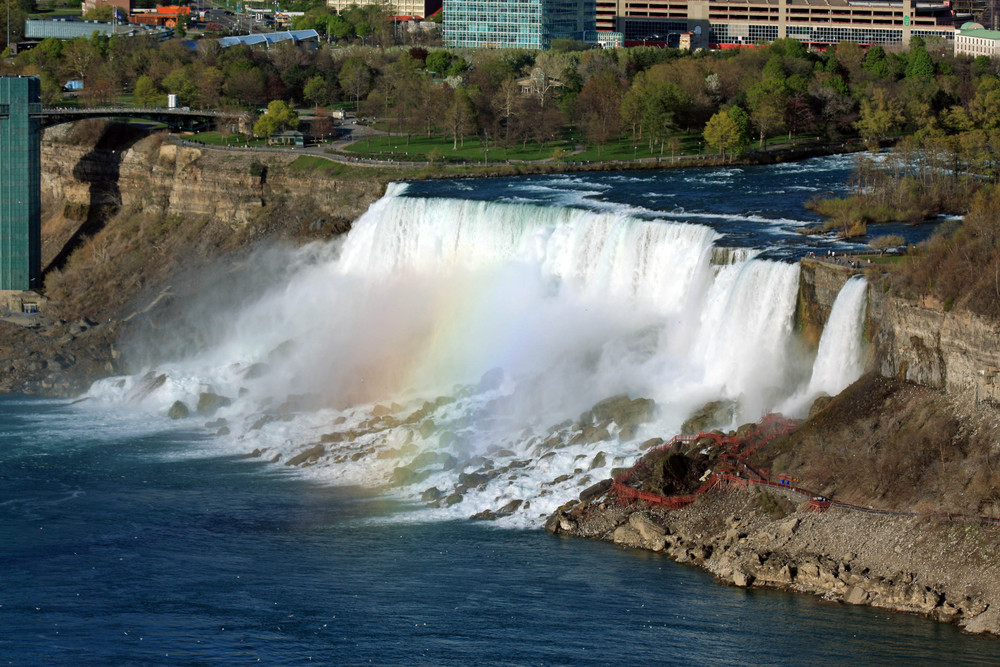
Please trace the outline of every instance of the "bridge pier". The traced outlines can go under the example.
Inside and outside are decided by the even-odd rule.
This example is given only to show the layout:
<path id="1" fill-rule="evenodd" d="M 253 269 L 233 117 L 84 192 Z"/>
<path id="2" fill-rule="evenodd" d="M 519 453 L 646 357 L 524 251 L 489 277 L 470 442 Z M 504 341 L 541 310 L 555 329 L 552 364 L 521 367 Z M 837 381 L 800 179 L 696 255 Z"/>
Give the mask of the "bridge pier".
<path id="1" fill-rule="evenodd" d="M 0 80 L 0 290 L 33 290 L 41 287 L 40 190 L 41 181 L 40 148 L 41 131 L 39 116 L 41 111 L 39 78 L 3 76 Z"/>

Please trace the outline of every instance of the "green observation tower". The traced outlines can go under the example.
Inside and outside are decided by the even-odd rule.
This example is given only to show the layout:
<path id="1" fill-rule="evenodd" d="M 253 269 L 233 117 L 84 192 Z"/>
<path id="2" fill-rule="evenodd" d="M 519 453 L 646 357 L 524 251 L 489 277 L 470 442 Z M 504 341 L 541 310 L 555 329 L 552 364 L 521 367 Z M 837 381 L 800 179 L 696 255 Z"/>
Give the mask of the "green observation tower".
<path id="1" fill-rule="evenodd" d="M 40 117 L 41 113 L 40 78 L 33 77 L 0 76 L 0 290 L 32 290 L 40 287 L 41 275 L 40 188 L 41 175 L 40 156 Z"/>

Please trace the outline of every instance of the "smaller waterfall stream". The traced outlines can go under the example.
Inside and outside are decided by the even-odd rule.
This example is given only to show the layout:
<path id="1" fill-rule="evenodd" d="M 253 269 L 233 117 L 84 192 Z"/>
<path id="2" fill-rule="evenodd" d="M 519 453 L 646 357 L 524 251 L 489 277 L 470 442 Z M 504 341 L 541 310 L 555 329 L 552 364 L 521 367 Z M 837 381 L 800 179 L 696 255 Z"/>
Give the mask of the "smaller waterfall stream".
<path id="1" fill-rule="evenodd" d="M 812 401 L 821 394 L 835 396 L 860 377 L 864 370 L 865 347 L 863 333 L 866 316 L 868 283 L 863 276 L 857 275 L 850 278 L 841 289 L 831 310 L 830 316 L 822 333 L 809 382 L 805 389 L 795 394 L 781 409 L 788 414 L 801 415 L 807 411 Z"/>

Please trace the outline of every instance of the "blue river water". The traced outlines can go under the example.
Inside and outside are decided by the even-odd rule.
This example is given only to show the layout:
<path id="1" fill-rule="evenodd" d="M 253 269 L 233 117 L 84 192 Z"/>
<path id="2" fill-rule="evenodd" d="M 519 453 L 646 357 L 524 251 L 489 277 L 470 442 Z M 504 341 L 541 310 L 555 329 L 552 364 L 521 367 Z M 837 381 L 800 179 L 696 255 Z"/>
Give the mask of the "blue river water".
<path id="1" fill-rule="evenodd" d="M 822 223 L 821 217 L 805 208 L 806 202 L 817 197 L 846 196 L 859 155 L 843 154 L 778 164 L 716 168 L 573 173 L 490 179 L 452 179 L 419 181 L 408 184 L 406 195 L 574 207 L 602 211 L 617 211 L 642 219 L 688 222 L 712 227 L 720 236 L 715 245 L 763 249 L 761 258 L 794 260 L 809 252 L 862 251 L 872 236 L 901 235 L 907 243 L 918 243 L 934 232 L 935 224 L 885 224 L 869 227 L 869 236 L 845 243 L 833 233 L 819 236 L 804 236 L 797 232 Z"/>
<path id="2" fill-rule="evenodd" d="M 631 552 L 603 543 L 552 537 L 540 530 L 512 530 L 469 521 L 435 523 L 407 520 L 408 508 L 365 491 L 324 486 L 242 459 L 204 454 L 204 435 L 183 431 L 147 432 L 134 421 L 103 418 L 62 402 L 3 395 L 0 410 L 0 665 L 199 665 L 203 664 L 338 665 L 661 665 L 1000 664 L 1000 643 L 961 634 L 955 627 L 912 616 L 828 603 L 809 596 L 720 586 L 702 572 L 654 554 Z"/>

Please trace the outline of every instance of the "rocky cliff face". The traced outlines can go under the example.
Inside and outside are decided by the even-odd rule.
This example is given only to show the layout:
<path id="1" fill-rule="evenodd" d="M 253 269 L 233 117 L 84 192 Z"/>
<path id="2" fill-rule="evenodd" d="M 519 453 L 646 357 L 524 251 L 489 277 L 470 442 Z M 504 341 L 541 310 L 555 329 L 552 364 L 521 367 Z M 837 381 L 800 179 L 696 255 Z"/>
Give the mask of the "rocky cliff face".
<path id="1" fill-rule="evenodd" d="M 877 351 L 876 365 L 879 372 L 887 377 L 896 377 L 941 390 L 954 398 L 978 404 L 1000 405 L 1000 325 L 966 311 L 946 311 L 941 304 L 931 300 L 919 302 L 883 293 L 873 286 L 869 292 L 869 329 Z"/>
<path id="2" fill-rule="evenodd" d="M 815 259 L 805 258 L 800 261 L 800 285 L 797 308 L 797 320 L 800 331 L 805 341 L 814 347 L 818 345 L 822 330 L 828 320 L 834 303 L 841 289 L 850 277 L 857 272 L 851 268 Z"/>
<path id="3" fill-rule="evenodd" d="M 230 151 L 207 149 L 165 141 L 163 135 L 136 139 L 128 136 L 91 145 L 77 145 L 66 141 L 66 131 L 60 126 L 47 131 L 42 147 L 42 183 L 43 207 L 47 216 L 101 206 L 140 209 L 149 213 L 193 217 L 206 216 L 238 225 L 251 224 L 258 216 L 261 209 L 292 200 L 301 211 L 319 210 L 322 218 L 350 223 L 384 192 L 384 183 L 365 178 L 333 179 L 289 167 L 299 157 L 293 153 Z M 314 221 L 302 220 L 307 225 Z"/>
<path id="4" fill-rule="evenodd" d="M 1000 325 L 964 310 L 946 310 L 943 304 L 931 299 L 920 301 L 904 298 L 883 289 L 883 282 L 870 276 L 867 335 L 872 344 L 873 356 L 870 367 L 887 377 L 902 379 L 946 392 L 950 397 L 966 402 L 1000 405 Z M 857 270 L 823 261 L 804 259 L 801 263 L 801 279 L 798 312 L 799 329 L 808 343 L 816 344 L 839 292 L 849 277 Z"/>

